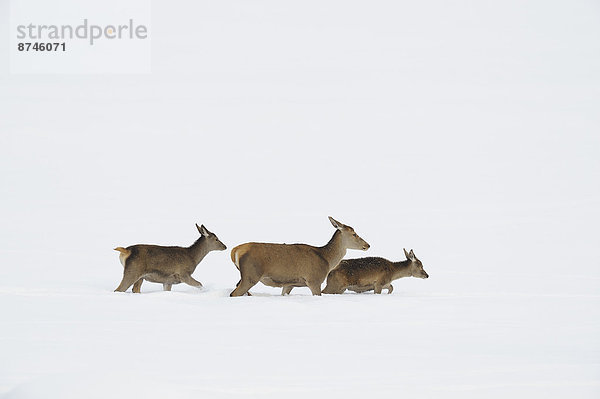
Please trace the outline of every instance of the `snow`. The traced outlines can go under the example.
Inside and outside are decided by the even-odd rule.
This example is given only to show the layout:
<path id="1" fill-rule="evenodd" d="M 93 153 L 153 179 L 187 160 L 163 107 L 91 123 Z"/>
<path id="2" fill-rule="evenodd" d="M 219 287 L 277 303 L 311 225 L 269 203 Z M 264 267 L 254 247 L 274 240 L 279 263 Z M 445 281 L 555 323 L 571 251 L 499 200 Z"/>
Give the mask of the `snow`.
<path id="1" fill-rule="evenodd" d="M 5 64 L 0 71 L 0 398 L 64 398 L 187 397 L 232 398 L 402 396 L 417 398 L 600 398 L 600 255 L 597 248 L 600 219 L 600 7 L 591 1 L 424 2 L 320 2 L 153 2 L 151 32 L 153 61 L 151 75 L 9 75 Z M 159 284 L 144 283 L 141 294 L 114 293 L 124 270 L 113 247 L 142 243 L 189 245 L 198 237 L 194 223 L 202 223 L 230 248 L 247 241 L 325 244 L 334 232 L 327 215 L 349 225 L 372 246 L 368 252 L 348 251 L 347 257 L 380 256 L 396 261 L 404 258 L 402 248 L 413 248 L 431 278 L 397 280 L 393 295 L 355 294 L 315 297 L 305 288 L 295 288 L 291 296 L 281 298 L 279 289 L 256 285 L 252 297 L 228 297 L 239 277 L 227 251 L 209 253 L 194 273 L 204 289 L 178 285 L 163 293 Z M 0 3 L 0 25 L 6 26 L 7 2 Z"/>
<path id="2" fill-rule="evenodd" d="M 84 396 L 96 398 L 142 395 L 153 398 L 168 395 L 172 397 L 303 397 L 307 395 L 357 397 L 374 393 L 423 397 L 504 397 L 508 395 L 557 397 L 594 397 L 598 390 L 597 372 L 599 307 L 597 294 L 482 292 L 468 289 L 463 274 L 442 273 L 435 276 L 438 282 L 418 280 L 398 281 L 393 295 L 353 294 L 313 297 L 303 290 L 286 298 L 266 289 L 256 289 L 254 297 L 228 298 L 230 290 L 209 285 L 201 290 L 179 286 L 172 292 L 161 292 L 155 284 L 140 295 L 111 293 L 101 288 L 2 290 L 4 321 L 3 336 L 5 360 L 3 383 L 17 388 L 8 392 L 7 398 L 51 397 L 72 398 Z M 445 291 L 437 291 L 446 285 L 451 286 Z M 481 276 L 483 281 L 493 276 Z"/>

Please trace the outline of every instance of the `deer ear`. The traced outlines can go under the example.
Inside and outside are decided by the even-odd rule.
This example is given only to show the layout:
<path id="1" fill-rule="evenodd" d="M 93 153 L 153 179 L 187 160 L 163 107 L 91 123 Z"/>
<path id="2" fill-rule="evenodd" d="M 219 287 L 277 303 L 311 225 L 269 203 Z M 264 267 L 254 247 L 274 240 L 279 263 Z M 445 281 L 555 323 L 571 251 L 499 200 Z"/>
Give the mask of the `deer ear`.
<path id="1" fill-rule="evenodd" d="M 343 224 L 337 221 L 330 216 L 329 215 L 329 220 L 333 226 L 334 227 L 337 229 L 342 229 L 340 228 L 344 225 Z"/>
<path id="2" fill-rule="evenodd" d="M 409 253 L 407 252 L 405 248 L 403 248 L 404 253 L 407 259 L 410 259 Z"/>
<path id="3" fill-rule="evenodd" d="M 198 226 L 198 224 L 196 224 L 197 229 L 200 234 L 204 236 L 205 236 L 209 235 L 207 229 L 202 225 L 203 226 Z"/>
<path id="4" fill-rule="evenodd" d="M 413 249 L 411 249 L 408 255 L 409 259 L 414 261 L 416 259 L 415 255 L 413 251 Z"/>
<path id="5" fill-rule="evenodd" d="M 210 232 L 206 229 L 204 225 L 201 225 L 200 229 L 200 233 L 204 236 L 209 236 L 210 234 Z"/>

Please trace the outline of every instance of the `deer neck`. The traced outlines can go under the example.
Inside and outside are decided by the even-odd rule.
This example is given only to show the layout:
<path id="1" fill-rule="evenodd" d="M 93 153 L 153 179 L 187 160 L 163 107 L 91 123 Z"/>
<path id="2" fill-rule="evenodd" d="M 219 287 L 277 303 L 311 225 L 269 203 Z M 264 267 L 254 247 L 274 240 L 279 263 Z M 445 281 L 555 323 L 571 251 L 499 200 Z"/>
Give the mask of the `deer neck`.
<path id="1" fill-rule="evenodd" d="M 190 254 L 196 265 L 199 264 L 202 259 L 210 252 L 207 247 L 206 240 L 205 236 L 201 236 L 198 240 L 188 248 Z"/>
<path id="2" fill-rule="evenodd" d="M 329 242 L 324 246 L 320 248 L 323 256 L 329 264 L 329 269 L 331 270 L 337 266 L 346 254 L 346 248 L 343 244 L 342 233 L 338 230 L 336 230 Z"/>
<path id="3" fill-rule="evenodd" d="M 412 276 L 412 274 L 410 268 L 412 262 L 409 260 L 404 260 L 406 261 L 394 262 L 393 263 L 394 267 L 393 280 L 398 279 L 400 278 Z"/>

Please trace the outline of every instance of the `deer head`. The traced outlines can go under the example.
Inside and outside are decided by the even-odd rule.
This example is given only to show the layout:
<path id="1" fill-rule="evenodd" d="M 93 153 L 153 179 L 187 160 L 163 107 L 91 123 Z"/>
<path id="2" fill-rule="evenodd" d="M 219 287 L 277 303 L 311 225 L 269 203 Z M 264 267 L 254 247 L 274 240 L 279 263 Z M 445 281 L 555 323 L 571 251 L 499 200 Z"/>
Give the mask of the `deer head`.
<path id="1" fill-rule="evenodd" d="M 226 245 L 221 242 L 215 234 L 207 230 L 204 225 L 198 226 L 196 223 L 196 226 L 200 234 L 205 238 L 206 246 L 209 251 L 216 250 L 221 251 L 226 249 Z"/>
<path id="2" fill-rule="evenodd" d="M 370 246 L 368 243 L 359 236 L 356 233 L 352 227 L 345 225 L 337 221 L 329 216 L 329 219 L 333 226 L 341 233 L 342 241 L 344 246 L 349 249 L 368 250 Z"/>
<path id="3" fill-rule="evenodd" d="M 412 249 L 408 252 L 403 248 L 405 254 L 407 258 L 410 262 L 410 267 L 411 275 L 414 277 L 425 279 L 429 277 L 429 276 L 425 271 L 422 263 L 415 255 Z"/>

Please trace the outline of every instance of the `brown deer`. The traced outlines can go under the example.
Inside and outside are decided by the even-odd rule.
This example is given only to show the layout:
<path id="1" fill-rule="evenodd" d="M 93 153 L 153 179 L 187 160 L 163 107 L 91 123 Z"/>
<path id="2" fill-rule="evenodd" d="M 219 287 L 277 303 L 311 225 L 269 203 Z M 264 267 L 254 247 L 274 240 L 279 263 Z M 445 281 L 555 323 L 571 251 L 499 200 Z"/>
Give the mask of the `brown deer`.
<path id="1" fill-rule="evenodd" d="M 232 249 L 231 256 L 233 262 L 240 272 L 242 278 L 229 296 L 242 296 L 259 281 L 268 286 L 277 287 L 282 287 L 282 295 L 289 294 L 294 287 L 308 286 L 313 295 L 321 295 L 321 286 L 327 275 L 340 261 L 345 255 L 347 249 L 366 250 L 371 246 L 360 237 L 356 233 L 352 227 L 343 224 L 329 217 L 330 221 L 336 230 L 331 239 L 325 246 L 319 247 L 302 244 L 244 243 Z"/>
<path id="2" fill-rule="evenodd" d="M 373 290 L 377 294 L 381 294 L 382 289 L 387 289 L 389 295 L 393 290 L 392 281 L 404 277 L 415 277 L 425 279 L 430 276 L 425 272 L 422 262 L 415 256 L 412 248 L 409 253 L 404 249 L 407 260 L 398 262 L 392 262 L 383 258 L 377 257 L 370 257 L 344 260 L 340 262 L 339 266 L 330 272 L 327 278 L 327 283 L 322 292 L 325 294 L 341 294 L 347 289 L 359 293 Z"/>
<path id="3" fill-rule="evenodd" d="M 202 284 L 191 276 L 202 259 L 211 251 L 216 250 L 221 251 L 226 249 L 225 245 L 212 233 L 203 226 L 195 225 L 201 235 L 199 239 L 189 247 L 165 246 L 138 244 L 126 248 L 118 247 L 114 249 L 120 252 L 119 258 L 124 268 L 124 273 L 122 281 L 115 291 L 125 292 L 133 283 L 132 292 L 139 293 L 143 280 L 163 284 L 164 291 L 170 291 L 173 284 L 185 283 L 195 287 L 202 287 Z"/>

